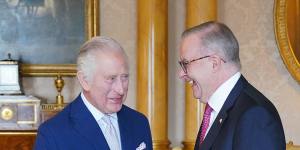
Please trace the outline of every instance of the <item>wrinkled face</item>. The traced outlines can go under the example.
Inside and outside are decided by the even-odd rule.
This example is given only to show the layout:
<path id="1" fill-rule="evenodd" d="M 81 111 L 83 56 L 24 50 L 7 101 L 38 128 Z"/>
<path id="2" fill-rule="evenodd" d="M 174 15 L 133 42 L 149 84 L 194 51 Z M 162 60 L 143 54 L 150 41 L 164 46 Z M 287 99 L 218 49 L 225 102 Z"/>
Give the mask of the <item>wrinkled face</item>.
<path id="1" fill-rule="evenodd" d="M 192 88 L 194 97 L 201 100 L 202 102 L 206 103 L 211 93 L 210 90 L 211 87 L 210 84 L 212 72 L 212 65 L 213 64 L 209 63 L 210 57 L 207 53 L 202 50 L 201 49 L 201 42 L 199 42 L 199 38 L 195 34 L 191 34 L 183 39 L 182 40 L 180 44 L 180 61 L 185 65 L 181 65 L 182 68 L 180 69 L 179 73 L 179 77 L 190 84 Z"/>
<path id="2" fill-rule="evenodd" d="M 115 52 L 107 52 L 104 54 L 95 54 L 96 60 L 96 69 L 94 75 L 93 74 L 90 82 L 84 79 L 80 79 L 80 73 L 78 73 L 78 77 L 83 88 L 83 92 L 89 102 L 99 110 L 103 113 L 113 113 L 117 112 L 121 109 L 122 105 L 126 98 L 128 89 L 129 79 L 129 74 L 128 65 L 125 59 L 122 54 Z"/>

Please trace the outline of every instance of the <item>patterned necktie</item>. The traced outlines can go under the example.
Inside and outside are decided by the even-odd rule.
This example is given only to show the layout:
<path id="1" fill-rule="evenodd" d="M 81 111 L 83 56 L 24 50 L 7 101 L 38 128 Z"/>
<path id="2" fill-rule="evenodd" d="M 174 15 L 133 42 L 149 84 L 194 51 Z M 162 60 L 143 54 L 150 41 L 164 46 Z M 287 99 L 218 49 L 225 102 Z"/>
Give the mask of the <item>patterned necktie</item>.
<path id="1" fill-rule="evenodd" d="M 201 127 L 200 140 L 200 144 L 204 141 L 205 135 L 207 130 L 209 126 L 211 113 L 213 110 L 209 105 L 207 102 L 205 109 L 205 112 L 204 113 Z"/>
<path id="2" fill-rule="evenodd" d="M 116 130 L 113 125 L 111 121 L 111 119 L 114 119 L 110 117 L 112 116 L 106 115 L 103 117 L 102 118 L 103 120 L 106 125 L 105 129 L 104 133 L 105 131 L 104 135 L 109 146 L 111 150 L 120 150 L 120 146 L 118 138 L 116 131 Z"/>

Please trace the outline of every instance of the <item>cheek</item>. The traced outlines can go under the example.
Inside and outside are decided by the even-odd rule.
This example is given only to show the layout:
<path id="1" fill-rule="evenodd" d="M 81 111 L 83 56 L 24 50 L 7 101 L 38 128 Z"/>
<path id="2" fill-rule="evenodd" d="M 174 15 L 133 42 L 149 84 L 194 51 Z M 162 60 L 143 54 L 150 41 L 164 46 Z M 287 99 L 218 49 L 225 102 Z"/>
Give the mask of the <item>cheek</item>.
<path id="1" fill-rule="evenodd" d="M 193 80 L 199 80 L 199 78 L 201 75 L 198 70 L 194 69 L 190 69 L 192 70 L 189 70 L 187 74 L 189 78 L 191 78 Z"/>
<path id="2" fill-rule="evenodd" d="M 103 83 L 105 84 L 94 84 L 91 88 L 91 90 L 94 96 L 100 97 L 104 98 L 102 97 L 106 97 L 106 96 L 109 92 L 111 88 L 111 86 L 107 84 Z"/>
<path id="3" fill-rule="evenodd" d="M 123 80 L 122 82 L 122 79 L 119 83 L 119 87 L 120 85 L 125 93 L 126 92 L 128 91 L 129 81 L 127 80 Z"/>
<path id="4" fill-rule="evenodd" d="M 128 91 L 129 83 L 128 81 L 127 81 L 123 83 L 123 89 L 127 91 Z"/>
<path id="5" fill-rule="evenodd" d="M 204 81 L 208 79 L 208 77 L 209 79 L 211 75 L 210 71 L 211 71 L 208 66 L 204 65 L 198 66 L 195 64 L 194 68 L 190 70 L 190 77 L 194 79 L 194 80 L 198 80 L 203 82 Z"/>

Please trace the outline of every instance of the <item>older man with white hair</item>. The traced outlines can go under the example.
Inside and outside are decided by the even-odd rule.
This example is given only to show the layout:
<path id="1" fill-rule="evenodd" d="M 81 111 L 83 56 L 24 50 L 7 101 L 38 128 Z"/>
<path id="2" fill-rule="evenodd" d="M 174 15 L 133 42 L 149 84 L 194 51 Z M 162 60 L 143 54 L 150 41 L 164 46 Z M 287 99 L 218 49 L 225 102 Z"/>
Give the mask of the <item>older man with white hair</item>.
<path id="1" fill-rule="evenodd" d="M 77 61 L 77 77 L 82 89 L 82 91 L 79 96 L 58 114 L 44 123 L 39 128 L 34 150 L 122 150 L 145 149 L 152 150 L 152 145 L 151 132 L 147 118 L 142 114 L 128 107 L 123 104 L 127 95 L 129 80 L 129 70 L 128 59 L 122 47 L 113 39 L 106 37 L 95 37 L 88 41 L 81 47 Z"/>

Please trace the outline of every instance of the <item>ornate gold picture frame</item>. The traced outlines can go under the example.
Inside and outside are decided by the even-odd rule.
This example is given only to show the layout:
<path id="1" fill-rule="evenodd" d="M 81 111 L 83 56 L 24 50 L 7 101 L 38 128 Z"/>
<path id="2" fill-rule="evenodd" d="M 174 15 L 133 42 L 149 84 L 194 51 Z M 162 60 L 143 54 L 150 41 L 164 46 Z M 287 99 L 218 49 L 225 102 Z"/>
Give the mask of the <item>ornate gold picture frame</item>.
<path id="1" fill-rule="evenodd" d="M 299 14 L 300 0 L 275 0 L 274 11 L 274 21 L 275 33 L 276 39 L 280 53 L 281 56 L 288 70 L 295 79 L 300 83 L 300 66 L 299 62 L 300 47 L 294 45 L 300 42 L 299 35 L 300 25 L 299 27 L 300 21 Z M 294 10 L 289 10 L 292 5 L 292 9 Z M 294 17 L 299 17 L 295 19 Z M 292 24 L 289 23 L 292 21 Z M 293 34 L 295 35 L 290 35 Z"/>
<path id="2" fill-rule="evenodd" d="M 76 65 L 74 64 L 21 64 L 21 75 L 24 76 L 56 76 L 59 74 L 63 76 L 75 76 L 76 74 Z M 85 39 L 89 39 L 94 36 L 99 35 L 100 31 L 99 30 L 99 0 L 84 0 L 84 8 L 85 8 L 84 12 L 85 30 Z"/>

